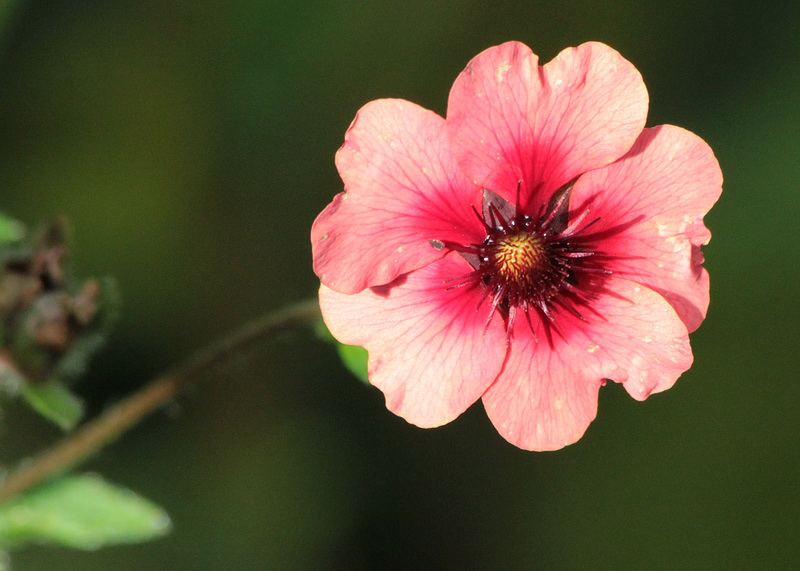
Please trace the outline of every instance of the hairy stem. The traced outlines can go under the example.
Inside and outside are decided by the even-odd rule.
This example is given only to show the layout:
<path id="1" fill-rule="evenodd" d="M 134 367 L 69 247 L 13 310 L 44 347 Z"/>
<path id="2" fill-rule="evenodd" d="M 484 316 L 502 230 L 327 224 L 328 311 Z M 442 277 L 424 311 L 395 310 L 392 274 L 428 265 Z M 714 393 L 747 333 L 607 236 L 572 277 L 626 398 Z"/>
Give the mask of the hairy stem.
<path id="1" fill-rule="evenodd" d="M 55 475 L 59 474 L 85 461 L 139 422 L 146 416 L 172 399 L 196 379 L 197 374 L 220 362 L 257 341 L 293 325 L 310 323 L 320 318 L 318 303 L 314 300 L 301 302 L 265 316 L 226 336 L 197 354 L 181 365 L 156 378 L 139 390 L 65 438 L 59 443 L 18 467 L 0 485 L 0 503 Z"/>

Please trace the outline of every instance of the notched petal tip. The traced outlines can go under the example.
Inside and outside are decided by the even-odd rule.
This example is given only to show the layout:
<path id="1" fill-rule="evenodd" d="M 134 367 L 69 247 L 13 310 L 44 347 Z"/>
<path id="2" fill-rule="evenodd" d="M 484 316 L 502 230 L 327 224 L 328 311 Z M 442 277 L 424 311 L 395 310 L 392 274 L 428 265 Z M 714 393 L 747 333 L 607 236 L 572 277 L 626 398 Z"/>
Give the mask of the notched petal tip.
<path id="1" fill-rule="evenodd" d="M 469 178 L 511 200 L 518 180 L 523 180 L 522 204 L 527 207 L 538 194 L 549 196 L 558 188 L 582 173 L 610 164 L 628 151 L 645 125 L 648 106 L 648 96 L 641 75 L 632 64 L 611 48 L 599 43 L 591 43 L 565 50 L 549 63 L 539 67 L 539 60 L 527 46 L 514 42 L 486 50 L 473 59 L 467 71 L 459 75 L 451 91 L 448 103 L 447 123 L 455 153 L 462 168 Z"/>

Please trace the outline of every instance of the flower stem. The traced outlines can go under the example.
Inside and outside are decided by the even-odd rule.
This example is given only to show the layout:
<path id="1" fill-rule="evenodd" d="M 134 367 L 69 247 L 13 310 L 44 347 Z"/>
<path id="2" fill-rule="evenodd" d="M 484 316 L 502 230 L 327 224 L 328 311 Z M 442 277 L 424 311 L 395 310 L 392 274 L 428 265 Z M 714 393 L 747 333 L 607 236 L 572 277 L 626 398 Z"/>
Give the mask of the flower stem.
<path id="1" fill-rule="evenodd" d="M 64 472 L 85 461 L 139 422 L 150 413 L 156 410 L 176 396 L 196 379 L 197 374 L 220 362 L 257 341 L 293 325 L 312 323 L 321 317 L 317 300 L 301 302 L 265 316 L 224 337 L 195 355 L 186 362 L 159 376 L 139 390 L 36 457 L 23 463 L 0 484 L 0 503 L 51 477 Z"/>

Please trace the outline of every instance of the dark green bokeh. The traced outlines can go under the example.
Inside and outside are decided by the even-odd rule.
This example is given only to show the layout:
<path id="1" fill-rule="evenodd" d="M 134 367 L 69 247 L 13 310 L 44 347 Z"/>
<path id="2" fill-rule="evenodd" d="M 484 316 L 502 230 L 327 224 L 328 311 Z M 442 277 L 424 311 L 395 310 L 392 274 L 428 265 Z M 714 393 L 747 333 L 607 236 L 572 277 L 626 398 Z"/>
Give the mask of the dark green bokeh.
<path id="1" fill-rule="evenodd" d="M 330 347 L 301 331 L 241 357 L 167 411 L 149 419 L 92 462 L 89 467 L 165 506 L 176 524 L 171 536 L 155 542 L 85 553 L 56 548 L 31 549 L 15 554 L 15 569 L 97 569 L 452 568 L 787 568 L 799 565 L 800 465 L 798 354 L 798 209 L 800 94 L 800 11 L 776 3 L 588 1 L 508 3 L 484 0 L 391 2 L 348 1 L 68 2 L 38 0 L 18 4 L 2 39 L 0 73 L 0 210 L 33 224 L 61 212 L 73 220 L 79 274 L 116 276 L 125 302 L 120 326 L 80 388 L 96 412 L 196 348 L 254 315 L 315 294 L 308 236 L 311 221 L 341 187 L 332 159 L 357 108 L 376 97 L 403 97 L 444 114 L 449 86 L 468 60 L 486 47 L 512 39 L 524 41 L 546 61 L 565 47 L 596 39 L 615 47 L 641 70 L 652 97 L 649 124 L 675 123 L 697 133 L 714 148 L 725 174 L 725 192 L 707 220 L 715 238 L 705 250 L 713 281 L 710 319 L 693 336 L 696 363 L 672 390 L 638 404 L 613 383 L 601 391 L 599 417 L 580 442 L 559 452 L 535 454 L 517 450 L 498 437 L 478 404 L 450 426 L 426 432 L 386 412 L 380 394 L 349 376 Z M 21 408 L 12 407 L 3 414 L 0 462 L 8 463 L 57 437 L 54 429 Z"/>

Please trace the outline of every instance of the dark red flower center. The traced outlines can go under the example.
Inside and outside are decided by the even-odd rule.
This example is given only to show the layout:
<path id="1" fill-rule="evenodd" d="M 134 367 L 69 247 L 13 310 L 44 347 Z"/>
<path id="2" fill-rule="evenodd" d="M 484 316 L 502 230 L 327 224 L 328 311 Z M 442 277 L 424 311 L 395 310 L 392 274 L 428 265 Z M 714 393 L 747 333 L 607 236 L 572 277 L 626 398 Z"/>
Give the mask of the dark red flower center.
<path id="1" fill-rule="evenodd" d="M 564 310 L 581 320 L 604 276 L 611 273 L 604 265 L 605 256 L 597 250 L 593 237 L 585 231 L 600 219 L 584 222 L 588 214 L 588 208 L 570 220 L 569 201 L 572 188 L 571 182 L 554 193 L 547 207 L 542 206 L 536 215 L 525 214 L 520 208 L 518 191 L 517 204 L 513 205 L 492 191 L 484 189 L 482 213 L 476 213 L 486 231 L 486 236 L 481 243 L 465 245 L 449 242 L 431 241 L 435 248 L 445 247 L 457 252 L 475 268 L 468 274 L 453 279 L 450 287 L 481 287 L 486 291 L 483 300 L 490 299 L 493 311 L 498 311 L 503 317 L 510 333 L 517 314 L 522 311 L 535 334 L 531 316 L 538 315 L 549 337 L 551 329 L 557 330 L 558 315 Z"/>

